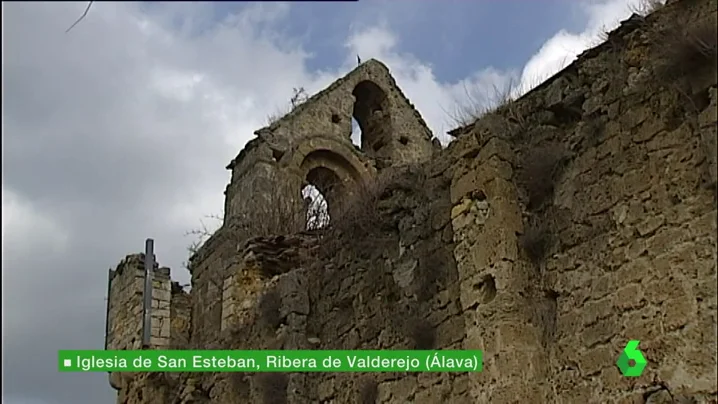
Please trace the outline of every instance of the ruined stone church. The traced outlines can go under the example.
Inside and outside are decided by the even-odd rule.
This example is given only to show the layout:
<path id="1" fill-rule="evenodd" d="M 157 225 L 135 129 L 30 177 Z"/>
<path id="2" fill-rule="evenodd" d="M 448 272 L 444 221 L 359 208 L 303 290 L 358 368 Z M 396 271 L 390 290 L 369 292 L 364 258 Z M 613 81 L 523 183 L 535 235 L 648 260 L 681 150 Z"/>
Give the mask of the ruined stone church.
<path id="1" fill-rule="evenodd" d="M 150 296 L 145 294 L 144 254 L 127 255 L 109 274 L 106 349 L 476 349 L 485 352 L 482 373 L 111 373 L 108 378 L 120 404 L 229 403 L 717 403 L 718 295 L 716 273 L 716 151 L 718 98 L 716 56 L 717 0 L 679 0 L 645 16 L 635 15 L 564 69 L 517 100 L 501 104 L 478 119 L 450 132 L 452 143 L 443 148 L 381 61 L 370 59 L 256 134 L 227 166 L 232 178 L 225 191 L 224 224 L 190 257 L 191 293 L 171 280 L 170 269 L 153 264 Z M 641 377 L 623 378 L 615 364 L 627 341 L 637 339 L 648 363 Z M 307 230 L 307 208 L 301 191 L 310 184 L 325 198 L 331 222 L 326 227 Z M 143 348 L 143 298 L 151 299 L 150 335 Z M 361 126 L 361 147 L 352 144 L 352 117 Z"/>

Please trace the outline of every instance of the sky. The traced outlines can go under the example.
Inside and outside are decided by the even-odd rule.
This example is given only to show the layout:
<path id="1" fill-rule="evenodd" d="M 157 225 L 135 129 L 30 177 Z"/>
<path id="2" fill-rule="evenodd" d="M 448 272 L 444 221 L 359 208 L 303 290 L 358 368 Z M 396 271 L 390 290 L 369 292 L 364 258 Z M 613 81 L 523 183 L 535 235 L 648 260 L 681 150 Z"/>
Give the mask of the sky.
<path id="1" fill-rule="evenodd" d="M 523 92 L 554 74 L 582 51 L 597 44 L 598 34 L 630 16 L 629 0 L 409 0 L 320 3 L 94 3 L 86 18 L 68 33 L 64 31 L 83 13 L 87 3 L 2 2 L 2 198 L 3 404 L 95 404 L 115 402 L 106 374 L 58 374 L 57 349 L 103 349 L 107 271 L 128 254 L 143 251 L 145 238 L 153 237 L 159 264 L 171 267 L 173 279 L 188 284 L 190 275 L 182 266 L 193 238 L 185 233 L 213 221 L 204 217 L 220 213 L 229 176 L 225 166 L 275 111 L 285 109 L 294 87 L 314 93 L 356 67 L 356 56 L 379 59 L 389 67 L 397 82 L 443 144 L 449 142 L 445 133 L 453 128 L 456 108 L 491 101 L 491 90 L 511 85 Z"/>

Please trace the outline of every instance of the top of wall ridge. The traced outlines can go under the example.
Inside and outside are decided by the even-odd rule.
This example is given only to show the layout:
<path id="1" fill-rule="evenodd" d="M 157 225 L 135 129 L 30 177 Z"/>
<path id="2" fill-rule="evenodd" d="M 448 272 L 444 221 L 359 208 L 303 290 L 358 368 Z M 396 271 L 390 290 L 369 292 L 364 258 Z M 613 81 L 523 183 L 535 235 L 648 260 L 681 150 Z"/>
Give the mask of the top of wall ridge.
<path id="1" fill-rule="evenodd" d="M 660 14 L 667 9 L 672 9 L 681 4 L 685 4 L 694 0 L 668 0 L 662 8 L 644 17 L 634 13 L 626 19 L 621 21 L 618 27 L 609 33 L 606 40 L 599 44 L 584 51 L 576 56 L 575 60 L 551 76 L 547 79 L 511 102 L 515 103 L 526 99 L 547 88 L 554 82 L 568 73 L 578 70 L 578 67 L 588 60 L 594 58 L 600 54 L 616 49 L 616 44 L 612 43 L 611 39 L 624 36 L 640 28 L 643 23 L 648 22 L 656 18 L 656 14 Z M 446 133 L 455 138 L 470 132 L 477 121 L 482 118 L 478 118 L 469 124 L 453 129 Z M 620 44 L 619 47 L 625 46 L 625 44 Z"/>
<path id="2" fill-rule="evenodd" d="M 373 58 L 364 62 L 343 76 L 335 80 L 328 86 L 311 96 L 271 124 L 258 129 L 254 133 L 257 137 L 249 140 L 235 158 L 231 160 L 226 169 L 231 170 L 244 158 L 249 151 L 257 147 L 263 140 L 264 135 L 269 135 L 276 129 L 289 119 L 303 113 L 308 106 L 318 102 L 326 95 L 340 87 L 342 84 L 356 76 L 364 74 L 373 70 L 378 70 L 387 76 L 388 81 L 393 88 L 413 111 L 414 115 L 426 130 L 430 141 L 434 136 L 421 114 L 411 102 L 398 85 L 389 68 L 382 62 Z"/>

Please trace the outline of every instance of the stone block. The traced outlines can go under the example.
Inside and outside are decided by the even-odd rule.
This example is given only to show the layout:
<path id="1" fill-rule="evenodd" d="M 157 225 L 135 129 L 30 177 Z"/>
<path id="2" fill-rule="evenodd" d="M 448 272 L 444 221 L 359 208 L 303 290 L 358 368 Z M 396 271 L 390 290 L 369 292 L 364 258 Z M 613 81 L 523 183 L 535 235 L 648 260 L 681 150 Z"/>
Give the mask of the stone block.
<path id="1" fill-rule="evenodd" d="M 163 337 L 151 337 L 150 340 L 150 344 L 152 347 L 161 348 L 168 347 L 169 345 L 169 338 Z"/>
<path id="2" fill-rule="evenodd" d="M 128 293 L 141 292 L 144 290 L 144 275 L 141 276 L 143 277 L 136 277 L 132 279 L 132 283 L 127 288 Z"/>
<path id="3" fill-rule="evenodd" d="M 541 331 L 537 326 L 517 321 L 505 322 L 497 323 L 497 335 L 499 347 L 504 350 L 513 348 L 520 349 L 531 349 L 540 345 L 541 339 Z"/>
<path id="4" fill-rule="evenodd" d="M 715 125 L 718 120 L 718 109 L 716 104 L 711 104 L 699 114 L 698 121 L 701 128 Z M 713 91 L 715 94 L 715 87 Z"/>
<path id="5" fill-rule="evenodd" d="M 635 131 L 635 133 L 632 138 L 633 142 L 640 143 L 649 141 L 653 138 L 660 133 L 665 130 L 666 126 L 662 120 L 658 119 L 649 119 L 649 120 L 642 122 L 639 127 Z"/>
<path id="6" fill-rule="evenodd" d="M 615 351 L 610 345 L 603 345 L 588 349 L 587 349 L 578 356 L 579 366 L 582 376 L 587 377 L 594 376 L 601 373 L 602 369 L 615 366 L 614 364 L 620 352 Z"/>
<path id="7" fill-rule="evenodd" d="M 647 299 L 651 303 L 658 304 L 675 299 L 680 299 L 689 295 L 688 289 L 681 277 L 675 276 L 667 276 L 658 278 L 650 282 L 646 285 L 645 291 Z"/>
<path id="8" fill-rule="evenodd" d="M 645 270 L 644 266 L 650 267 L 650 262 L 646 259 L 639 258 L 646 252 L 646 241 L 642 238 L 637 238 L 630 241 L 628 246 L 626 248 L 626 258 L 631 261 L 636 263 L 625 268 L 625 270 L 630 272 L 619 275 L 619 277 L 629 279 L 636 282 L 638 275 L 634 275 L 636 271 L 640 274 L 645 274 Z M 633 267 L 635 264 L 636 268 Z"/>
<path id="9" fill-rule="evenodd" d="M 606 181 L 595 184 L 588 187 L 585 193 L 579 194 L 580 196 L 579 206 L 588 213 L 593 215 L 607 211 L 615 205 L 620 198 L 619 190 L 621 185 L 622 180 L 619 177 L 618 179 L 609 177 Z"/>
<path id="10" fill-rule="evenodd" d="M 505 232 L 523 233 L 524 229 L 521 212 L 516 200 L 500 197 L 490 200 L 487 207 L 477 212 L 477 217 L 484 218 L 481 223 L 489 227 L 498 228 Z"/>
<path id="11" fill-rule="evenodd" d="M 422 372 L 417 374 L 417 382 L 420 389 L 424 389 L 429 388 L 434 385 L 438 384 L 444 381 L 448 381 L 448 377 L 446 373 Z"/>
<path id="12" fill-rule="evenodd" d="M 162 300 L 158 302 L 158 307 L 156 307 L 160 310 L 170 310 L 171 306 L 171 301 L 162 301 Z"/>
<path id="13" fill-rule="evenodd" d="M 477 157 L 477 162 L 480 164 L 487 162 L 491 157 L 497 157 L 504 161 L 505 161 L 512 165 L 516 162 L 516 154 L 513 148 L 507 141 L 498 137 L 491 137 L 481 149 Z"/>
<path id="14" fill-rule="evenodd" d="M 156 308 L 158 309 L 152 311 L 151 314 L 154 320 L 156 318 L 160 319 L 169 318 L 170 316 L 170 309 L 164 309 Z"/>
<path id="15" fill-rule="evenodd" d="M 638 284 L 630 284 L 617 289 L 614 299 L 614 305 L 616 309 L 620 311 L 638 308 L 647 303 L 643 291 L 644 287 Z"/>
<path id="16" fill-rule="evenodd" d="M 480 188 L 479 178 L 474 170 L 471 170 L 452 183 L 450 190 L 451 202 L 453 204 L 457 204 L 461 199 Z"/>
<path id="17" fill-rule="evenodd" d="M 380 386 L 389 391 L 393 402 L 401 402 L 405 403 L 412 402 L 411 398 L 416 392 L 418 385 L 416 377 L 406 376 L 401 379 L 382 383 Z"/>
<path id="18" fill-rule="evenodd" d="M 620 180 L 620 187 L 615 190 L 622 192 L 622 197 L 633 197 L 649 189 L 651 185 L 650 178 L 650 173 L 646 172 L 645 168 L 638 168 L 640 169 L 631 170 L 624 173 Z"/>
<path id="19" fill-rule="evenodd" d="M 457 315 L 459 312 L 458 306 L 452 303 L 445 307 L 439 308 L 435 308 L 428 314 L 427 319 L 431 324 L 436 325 L 440 324 L 445 321 L 450 317 Z"/>
<path id="20" fill-rule="evenodd" d="M 444 403 L 446 399 L 450 394 L 451 390 L 451 386 L 447 383 L 448 384 L 441 384 L 436 385 L 429 389 L 424 389 L 417 392 L 413 401 L 414 403 L 419 404 L 439 404 Z"/>
<path id="21" fill-rule="evenodd" d="M 664 302 L 662 306 L 663 308 L 663 318 L 662 322 L 665 332 L 671 332 L 676 330 L 685 326 L 690 322 L 695 320 L 697 310 L 693 299 L 688 296 L 681 298 L 675 298 Z"/>
<path id="22" fill-rule="evenodd" d="M 464 238 L 463 230 L 469 228 L 473 225 L 477 224 L 475 215 L 467 211 L 466 214 L 459 215 L 452 220 L 452 227 L 454 231 L 455 231 L 459 238 Z"/>
<path id="23" fill-rule="evenodd" d="M 335 377 L 330 377 L 318 383 L 317 391 L 319 400 L 323 401 L 329 399 L 333 397 L 335 393 Z"/>
<path id="24" fill-rule="evenodd" d="M 504 199 L 508 201 L 516 201 L 518 200 L 516 188 L 514 184 L 504 178 L 496 177 L 494 173 L 490 178 L 486 178 L 485 184 L 482 189 L 490 203 L 492 204 L 499 199 Z"/>
<path id="25" fill-rule="evenodd" d="M 653 233 L 662 226 L 665 222 L 665 218 L 662 214 L 645 218 L 642 222 L 637 224 L 636 227 L 640 236 L 647 236 Z"/>
<path id="26" fill-rule="evenodd" d="M 714 243 L 716 235 L 716 231 L 718 227 L 718 212 L 714 209 L 692 219 L 688 224 L 689 233 L 692 237 L 696 238 L 708 236 L 711 236 Z"/>
<path id="27" fill-rule="evenodd" d="M 598 344 L 605 343 L 619 333 L 620 329 L 616 317 L 613 316 L 608 318 L 600 320 L 596 323 L 584 329 L 580 332 L 580 337 L 584 347 L 591 348 Z"/>
<path id="28" fill-rule="evenodd" d="M 518 238 L 514 230 L 503 227 L 483 231 L 471 251 L 471 258 L 473 266 L 479 271 L 484 271 L 501 261 L 507 261 L 516 262 L 518 259 Z"/>
<path id="29" fill-rule="evenodd" d="M 416 270 L 418 265 L 418 261 L 407 255 L 399 261 L 394 267 L 392 274 L 395 282 L 400 288 L 405 289 L 409 287 L 412 283 L 414 279 Z"/>
<path id="30" fill-rule="evenodd" d="M 282 306 L 281 311 L 283 317 L 290 313 L 304 314 L 305 315 L 309 314 L 309 298 L 307 288 L 306 274 L 304 270 L 294 270 L 280 276 L 277 285 L 277 290 L 281 297 Z"/>
<path id="31" fill-rule="evenodd" d="M 531 349 L 521 348 L 512 348 L 508 350 L 502 349 L 494 354 L 495 362 L 491 367 L 495 366 L 504 381 L 511 383 L 521 381 L 526 382 L 534 379 L 535 375 L 535 368 L 534 364 L 537 360 L 539 354 L 536 348 Z"/>
<path id="32" fill-rule="evenodd" d="M 627 131 L 632 129 L 636 127 L 648 119 L 652 116 L 652 112 L 650 107 L 646 105 L 640 105 L 627 111 L 621 116 L 620 121 L 622 128 L 622 130 Z"/>
<path id="33" fill-rule="evenodd" d="M 453 316 L 438 326 L 436 330 L 436 346 L 439 348 L 444 348 L 454 343 L 462 340 L 465 336 L 465 323 L 462 316 Z"/>
<path id="34" fill-rule="evenodd" d="M 683 228 L 669 227 L 664 226 L 658 230 L 646 240 L 646 248 L 649 256 L 657 256 L 668 250 L 675 245 L 683 242 L 690 238 L 689 230 Z"/>
<path id="35" fill-rule="evenodd" d="M 563 77 L 558 77 L 555 81 L 551 83 L 544 93 L 545 100 L 544 101 L 547 107 L 554 107 L 562 104 L 565 96 L 565 91 L 568 86 L 567 79 Z"/>
<path id="36" fill-rule="evenodd" d="M 456 142 L 456 154 L 459 158 L 468 159 L 475 157 L 480 151 L 480 146 L 474 136 L 461 136 Z"/>
<path id="37" fill-rule="evenodd" d="M 472 199 L 468 198 L 463 198 L 460 202 L 451 209 L 450 218 L 454 219 L 460 215 L 468 213 L 472 205 Z"/>
<path id="38" fill-rule="evenodd" d="M 613 301 L 609 298 L 604 298 L 599 300 L 592 300 L 585 303 L 580 312 L 582 320 L 581 321 L 584 327 L 594 324 L 598 321 L 610 317 L 614 312 Z"/>
<path id="39" fill-rule="evenodd" d="M 584 116 L 588 116 L 592 115 L 603 107 L 604 103 L 603 97 L 599 95 L 596 95 L 585 100 L 582 107 Z"/>
<path id="40" fill-rule="evenodd" d="M 479 305 L 486 301 L 486 295 L 481 286 L 485 276 L 489 276 L 489 273 L 480 273 L 472 272 L 465 278 L 460 280 L 460 301 L 462 310 L 466 310 L 471 308 L 475 308 Z"/>

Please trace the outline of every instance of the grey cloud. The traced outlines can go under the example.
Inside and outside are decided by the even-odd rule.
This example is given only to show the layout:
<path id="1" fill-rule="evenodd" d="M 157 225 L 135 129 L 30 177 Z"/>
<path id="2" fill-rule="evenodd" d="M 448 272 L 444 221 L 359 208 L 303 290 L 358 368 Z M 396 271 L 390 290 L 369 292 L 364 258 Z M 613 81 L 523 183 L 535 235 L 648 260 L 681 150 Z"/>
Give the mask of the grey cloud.
<path id="1" fill-rule="evenodd" d="M 254 105 L 270 105 L 272 93 L 281 94 L 293 84 L 272 81 L 290 60 L 297 63 L 288 80 L 309 80 L 303 72 L 302 54 L 283 54 L 253 32 L 250 22 L 221 27 L 195 38 L 171 35 L 160 26 L 145 23 L 146 16 L 130 3 L 95 3 L 88 16 L 67 35 L 63 32 L 83 11 L 83 3 L 4 3 L 3 120 L 3 189 L 18 196 L 25 205 L 50 220 L 67 235 L 66 243 L 57 244 L 46 226 L 38 226 L 34 216 L 13 218 L 12 223 L 23 228 L 6 229 L 3 256 L 4 340 L 4 397 L 9 403 L 93 404 L 114 402 L 114 391 L 109 387 L 106 374 L 58 374 L 57 349 L 102 349 L 103 341 L 107 270 L 128 253 L 142 250 L 145 237 L 154 237 L 160 264 L 172 266 L 175 279 L 188 281 L 188 274 L 180 268 L 190 241 L 183 234 L 200 219 L 199 205 L 208 194 L 218 203 L 229 175 L 223 169 L 258 123 L 248 118 L 245 126 L 238 125 L 231 115 L 254 117 L 258 110 L 238 107 L 240 96 L 254 99 Z M 173 85 L 186 85 L 185 74 L 202 78 L 192 88 L 176 89 Z M 32 235 L 12 240 L 13 231 Z M 142 28 L 156 30 L 152 35 L 142 32 Z M 258 91 L 266 84 L 269 94 Z"/>

